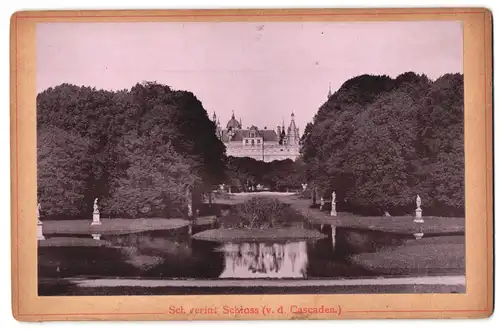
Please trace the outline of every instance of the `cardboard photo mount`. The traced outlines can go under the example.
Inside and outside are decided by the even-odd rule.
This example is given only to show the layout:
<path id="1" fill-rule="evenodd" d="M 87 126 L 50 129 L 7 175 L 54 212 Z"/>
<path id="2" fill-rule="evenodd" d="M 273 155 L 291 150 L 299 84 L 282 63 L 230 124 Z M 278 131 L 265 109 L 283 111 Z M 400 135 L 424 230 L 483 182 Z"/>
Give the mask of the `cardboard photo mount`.
<path id="1" fill-rule="evenodd" d="M 493 175 L 492 122 L 492 13 L 484 8 L 428 8 L 406 9 L 315 9 L 215 10 L 35 11 L 16 12 L 11 19 L 11 163 L 12 223 L 11 227 L 12 245 L 12 309 L 14 317 L 21 321 L 79 320 L 148 320 L 311 319 L 394 318 L 482 318 L 490 316 L 493 310 Z M 37 293 L 36 180 L 36 30 L 37 23 L 61 22 L 285 22 L 436 21 L 460 21 L 463 28 L 463 53 L 465 133 L 466 245 L 466 294 L 389 294 L 251 295 L 240 296 L 236 295 L 159 296 L 39 297 Z M 213 314 L 178 312 L 174 310 L 204 309 L 208 307 L 245 308 L 258 309 L 257 313 L 237 314 L 233 312 Z M 306 314 L 270 312 L 264 310 L 290 309 L 294 305 L 303 308 L 334 308 L 338 310 L 335 314 L 318 311 Z"/>

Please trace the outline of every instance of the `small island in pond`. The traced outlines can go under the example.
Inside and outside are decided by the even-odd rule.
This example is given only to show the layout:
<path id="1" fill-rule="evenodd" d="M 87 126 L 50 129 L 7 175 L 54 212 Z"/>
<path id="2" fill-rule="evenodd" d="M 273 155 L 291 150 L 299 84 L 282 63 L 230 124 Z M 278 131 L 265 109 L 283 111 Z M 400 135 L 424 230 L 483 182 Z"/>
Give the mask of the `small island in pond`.
<path id="1" fill-rule="evenodd" d="M 218 242 L 258 242 L 281 241 L 306 240 L 314 240 L 324 238 L 327 236 L 316 231 L 298 227 L 289 227 L 287 228 L 272 228 L 264 230 L 252 228 L 254 229 L 245 228 L 243 229 L 238 228 L 216 229 L 203 231 L 194 235 L 193 238 L 195 239 Z"/>
<path id="2" fill-rule="evenodd" d="M 207 230 L 196 234 L 192 237 L 195 239 L 219 242 L 251 242 L 303 240 L 314 240 L 324 238 L 325 235 L 315 230 L 306 229 L 306 220 L 303 216 L 286 204 L 274 198 L 266 197 L 255 197 L 245 202 L 237 205 L 227 214 L 220 219 L 218 229 Z"/>

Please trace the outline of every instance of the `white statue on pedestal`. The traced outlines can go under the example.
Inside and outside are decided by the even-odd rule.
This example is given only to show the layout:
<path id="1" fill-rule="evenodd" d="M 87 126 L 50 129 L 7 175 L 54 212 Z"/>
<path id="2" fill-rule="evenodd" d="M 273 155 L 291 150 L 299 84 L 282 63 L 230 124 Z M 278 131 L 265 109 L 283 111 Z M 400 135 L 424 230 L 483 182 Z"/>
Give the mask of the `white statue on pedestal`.
<path id="1" fill-rule="evenodd" d="M 424 221 L 422 217 L 421 200 L 420 196 L 418 195 L 417 194 L 416 202 L 417 208 L 415 212 L 415 217 L 414 222 L 417 223 L 423 223 Z"/>
<path id="2" fill-rule="evenodd" d="M 45 238 L 43 234 L 43 227 L 42 229 L 43 224 L 40 220 L 40 218 L 41 206 L 39 202 L 37 205 L 36 215 L 37 217 L 37 239 L 40 240 L 45 240 Z"/>
<path id="3" fill-rule="evenodd" d="M 97 197 L 94 201 L 93 207 L 94 213 L 99 213 L 98 204 L 97 206 L 98 199 Z"/>
<path id="4" fill-rule="evenodd" d="M 40 221 L 41 205 L 39 202 L 37 205 L 36 213 L 37 219 L 38 224 L 41 225 L 42 225 L 42 222 Z"/>
<path id="5" fill-rule="evenodd" d="M 102 224 L 100 220 L 100 214 L 97 203 L 98 202 L 98 198 L 97 197 L 94 201 L 93 208 L 93 220 L 91 224 L 92 225 L 100 225 Z"/>

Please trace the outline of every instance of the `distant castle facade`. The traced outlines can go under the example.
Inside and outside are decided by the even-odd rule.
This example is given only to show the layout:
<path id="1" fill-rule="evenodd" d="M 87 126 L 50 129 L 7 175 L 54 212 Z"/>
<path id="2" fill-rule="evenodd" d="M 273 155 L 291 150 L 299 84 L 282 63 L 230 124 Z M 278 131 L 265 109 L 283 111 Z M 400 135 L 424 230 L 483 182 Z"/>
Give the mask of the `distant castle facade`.
<path id="1" fill-rule="evenodd" d="M 253 125 L 243 130 L 241 119 L 236 121 L 234 111 L 231 118 L 228 122 L 225 129 L 221 127 L 220 122 L 215 113 L 212 119 L 217 128 L 216 132 L 221 141 L 226 145 L 226 155 L 236 157 L 247 157 L 266 162 L 270 162 L 276 160 L 283 160 L 287 159 L 296 160 L 299 155 L 300 145 L 299 147 L 300 137 L 299 130 L 296 126 L 293 112 L 291 115 L 291 121 L 286 131 L 284 122 L 274 130 L 265 128 L 260 129 Z"/>

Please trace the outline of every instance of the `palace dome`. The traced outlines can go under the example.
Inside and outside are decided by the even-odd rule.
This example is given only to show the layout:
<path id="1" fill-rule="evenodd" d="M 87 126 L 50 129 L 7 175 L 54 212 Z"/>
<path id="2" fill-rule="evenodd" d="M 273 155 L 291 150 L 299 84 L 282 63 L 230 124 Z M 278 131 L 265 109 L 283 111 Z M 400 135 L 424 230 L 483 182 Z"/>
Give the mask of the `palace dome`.
<path id="1" fill-rule="evenodd" d="M 228 122 L 226 126 L 226 129 L 229 130 L 241 129 L 241 123 L 239 122 L 235 118 L 234 113 L 233 113 L 231 118 Z"/>

